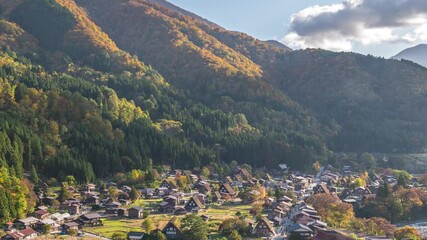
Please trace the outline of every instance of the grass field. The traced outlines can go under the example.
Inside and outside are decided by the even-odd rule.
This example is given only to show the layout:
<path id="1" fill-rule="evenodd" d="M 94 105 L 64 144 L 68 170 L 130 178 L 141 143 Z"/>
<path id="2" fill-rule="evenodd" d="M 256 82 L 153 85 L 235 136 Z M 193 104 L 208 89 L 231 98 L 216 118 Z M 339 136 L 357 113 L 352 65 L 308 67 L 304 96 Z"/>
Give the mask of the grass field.
<path id="1" fill-rule="evenodd" d="M 223 205 L 212 205 L 205 211 L 200 212 L 199 216 L 204 214 L 210 217 L 208 222 L 210 231 L 212 235 L 212 239 L 217 239 L 221 238 L 220 234 L 217 231 L 219 226 L 223 220 L 233 217 L 235 217 L 237 212 L 248 213 L 251 208 L 250 205 L 227 204 Z M 142 231 L 141 225 L 144 220 L 140 219 L 131 219 L 115 217 L 111 217 L 107 218 L 102 218 L 103 226 L 90 228 L 85 228 L 84 231 L 94 234 L 110 238 L 114 233 L 119 232 L 127 233 L 131 231 Z M 152 214 L 148 216 L 153 222 L 155 227 L 161 228 L 174 216 L 167 214 Z M 148 210 L 153 209 L 160 201 L 155 199 L 151 200 L 140 200 L 131 205 L 134 206 L 141 206 Z"/>
<path id="2" fill-rule="evenodd" d="M 111 217 L 107 218 L 102 218 L 103 226 L 88 228 L 84 228 L 84 231 L 94 234 L 110 238 L 114 233 L 119 232 L 127 233 L 131 231 L 142 231 L 141 225 L 144 220 L 142 219 L 132 219 L 116 217 Z M 148 217 L 153 221 L 155 227 L 164 226 L 171 217 L 165 214 L 153 214 Z"/>

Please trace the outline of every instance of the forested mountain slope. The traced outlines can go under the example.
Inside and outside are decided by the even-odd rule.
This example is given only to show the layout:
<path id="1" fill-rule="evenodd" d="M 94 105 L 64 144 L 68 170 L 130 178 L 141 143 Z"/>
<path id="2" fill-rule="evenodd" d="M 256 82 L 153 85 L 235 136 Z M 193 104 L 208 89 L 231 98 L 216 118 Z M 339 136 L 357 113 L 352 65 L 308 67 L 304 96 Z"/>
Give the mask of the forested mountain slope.
<path id="1" fill-rule="evenodd" d="M 265 106 L 277 112 L 280 116 L 281 124 L 295 130 L 295 122 L 309 130 L 309 125 L 317 124 L 308 119 L 302 108 L 263 79 L 264 73 L 260 65 L 251 59 L 267 59 L 276 54 L 279 49 L 245 35 L 234 33 L 222 36 L 228 32 L 220 28 L 214 28 L 193 18 L 169 10 L 161 6 L 140 0 L 101 1 L 92 0 L 90 1 L 76 1 L 80 6 L 85 7 L 96 23 L 113 38 L 121 48 L 133 54 L 137 54 L 144 62 L 153 66 L 171 83 L 176 87 L 186 92 L 189 97 L 208 105 L 226 110 L 243 111 L 250 120 L 257 122 L 265 121 L 264 117 L 271 115 L 265 110 Z"/>
<path id="2" fill-rule="evenodd" d="M 206 50 L 201 54 L 196 50 L 192 56 L 200 56 L 213 65 L 210 70 L 201 65 L 195 68 L 194 79 L 183 78 L 179 80 L 173 76 L 163 77 L 154 69 L 120 48 L 105 32 L 92 21 L 86 11 L 70 0 L 50 0 L 20 1 L 15 4 L 2 0 L 0 6 L 2 18 L 0 22 L 0 113 L 3 119 L 0 127 L 13 148 L 6 148 L 0 158 L 2 168 L 13 169 L 11 176 L 21 180 L 23 171 L 30 171 L 34 166 L 41 175 L 62 179 L 68 175 L 74 175 L 79 182 L 86 182 L 134 169 L 149 169 L 152 165 L 169 164 L 174 167 L 187 168 L 217 162 L 236 160 L 259 166 L 273 166 L 280 162 L 286 162 L 292 167 L 302 169 L 310 166 L 312 162 L 323 159 L 329 154 L 322 137 L 334 132 L 319 124 L 300 106 L 262 80 L 262 69 L 247 57 L 212 38 L 206 38 L 219 45 L 208 48 L 217 52 L 218 56 Z M 182 59 L 160 52 L 182 64 Z M 199 78 L 211 85 L 193 83 Z M 189 48 L 198 48 L 188 43 Z M 183 58 L 186 52 L 179 52 Z M 190 78 L 194 73 L 188 72 Z"/>
<path id="3" fill-rule="evenodd" d="M 78 181 L 85 182 L 138 168 L 146 169 L 153 165 L 166 164 L 182 168 L 197 166 L 212 162 L 219 164 L 233 160 L 258 166 L 274 166 L 279 163 L 286 163 L 294 169 L 310 168 L 313 162 L 326 159 L 333 150 L 341 151 L 404 152 L 423 150 L 427 144 L 426 82 L 427 70 L 411 62 L 381 59 L 350 53 L 336 53 L 313 49 L 293 51 L 276 43 L 263 42 L 241 33 L 231 32 L 196 17 L 143 0 L 26 0 L 16 1 L 0 0 L 0 116 L 5 120 L 0 122 L 0 131 L 11 147 L 5 148 L 0 155 L 0 167 L 11 170 L 10 175 L 19 179 L 34 166 L 42 174 L 60 179 L 67 175 L 75 175 Z"/>
<path id="4" fill-rule="evenodd" d="M 349 53 L 336 53 L 320 50 L 310 49 L 297 51 L 260 41 L 242 33 L 232 32 L 204 21 L 184 12 L 174 12 L 174 8 L 163 2 L 161 7 L 141 0 L 104 1 L 98 0 L 77 0 L 78 4 L 86 8 L 95 21 L 123 48 L 138 55 L 154 66 L 173 83 L 196 96 L 201 93 L 206 104 L 217 103 L 217 98 L 212 97 L 212 91 L 236 99 L 241 93 L 242 85 L 229 85 L 224 79 L 234 79 L 235 75 L 228 75 L 224 69 L 218 68 L 215 75 L 199 75 L 194 73 L 206 74 L 214 68 L 211 62 L 207 63 L 200 60 L 203 56 L 179 50 L 182 46 L 175 44 L 180 39 L 190 46 L 196 46 L 215 55 L 219 47 L 228 53 L 219 57 L 241 69 L 257 69 L 255 75 L 247 71 L 241 71 L 245 79 L 254 78 L 255 85 L 243 82 L 246 93 L 245 101 L 255 100 L 260 103 L 259 96 L 270 101 L 261 103 L 270 106 L 282 96 L 290 96 L 291 100 L 279 100 L 280 104 L 288 111 L 295 102 L 309 110 L 311 115 L 317 118 L 330 129 L 341 129 L 337 135 L 326 134 L 327 141 L 333 150 L 344 151 L 412 152 L 423 151 L 427 143 L 425 123 L 427 119 L 425 104 L 426 69 L 406 61 L 389 60 Z M 233 61 L 243 55 L 249 61 L 239 62 Z M 177 56 L 185 61 L 169 61 Z M 163 37 L 152 36 L 153 31 Z M 126 17 L 119 14 L 126 12 Z M 222 64 L 216 61 L 217 66 Z"/>

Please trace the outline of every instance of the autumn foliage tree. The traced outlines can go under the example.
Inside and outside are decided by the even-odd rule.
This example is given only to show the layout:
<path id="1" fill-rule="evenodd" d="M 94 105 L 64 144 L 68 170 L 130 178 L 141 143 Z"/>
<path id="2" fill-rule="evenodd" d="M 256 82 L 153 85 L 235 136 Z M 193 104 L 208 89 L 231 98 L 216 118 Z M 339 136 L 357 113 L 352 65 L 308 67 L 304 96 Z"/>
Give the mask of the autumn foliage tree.
<path id="1" fill-rule="evenodd" d="M 418 230 L 412 227 L 406 226 L 405 227 L 399 228 L 394 234 L 394 238 L 397 240 L 411 239 L 412 240 L 421 240 L 423 239 Z"/>
<path id="2" fill-rule="evenodd" d="M 344 228 L 348 227 L 351 222 L 355 216 L 352 205 L 347 203 L 342 202 L 339 198 L 334 195 L 323 193 L 321 194 L 317 194 L 310 197 L 307 201 L 307 203 L 311 204 L 326 223 L 333 227 L 339 227 Z"/>

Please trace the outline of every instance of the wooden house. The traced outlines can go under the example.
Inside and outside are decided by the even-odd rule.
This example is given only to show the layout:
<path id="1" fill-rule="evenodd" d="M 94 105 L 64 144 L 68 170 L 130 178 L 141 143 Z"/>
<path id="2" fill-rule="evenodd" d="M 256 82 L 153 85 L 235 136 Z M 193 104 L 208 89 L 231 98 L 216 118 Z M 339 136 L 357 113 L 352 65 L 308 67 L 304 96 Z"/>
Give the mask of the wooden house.
<path id="1" fill-rule="evenodd" d="M 136 206 L 137 207 L 133 207 L 129 209 L 128 210 L 128 214 L 129 218 L 138 219 L 142 219 L 143 217 L 143 208 Z"/>
<path id="2" fill-rule="evenodd" d="M 87 199 L 86 197 L 85 203 L 88 205 L 96 205 L 100 204 L 100 199 L 99 197 L 95 195 L 93 195 L 89 196 Z"/>
<path id="3" fill-rule="evenodd" d="M 176 206 L 175 208 L 174 206 L 173 214 L 176 215 L 184 215 L 188 213 L 188 212 L 185 208 L 180 206 Z"/>
<path id="4" fill-rule="evenodd" d="M 78 230 L 80 225 L 79 224 L 79 223 L 72 221 L 73 222 L 68 222 L 63 224 L 62 227 L 62 232 L 63 234 L 67 234 L 70 230 Z"/>
<path id="5" fill-rule="evenodd" d="M 200 182 L 200 183 L 196 185 L 196 189 L 197 189 L 199 193 L 206 194 L 210 193 L 212 190 L 210 184 L 206 182 Z"/>
<path id="6" fill-rule="evenodd" d="M 84 191 L 88 192 L 92 192 L 96 190 L 96 185 L 92 183 L 90 183 L 85 185 L 84 185 L 82 189 Z"/>
<path id="7" fill-rule="evenodd" d="M 314 195 L 315 194 L 319 194 L 323 193 L 330 194 L 330 192 L 328 188 L 325 184 L 321 183 L 317 185 L 313 188 Z"/>
<path id="8" fill-rule="evenodd" d="M 314 233 L 308 226 L 301 224 L 297 223 L 295 224 L 290 226 L 287 230 L 290 236 L 290 238 L 301 239 L 310 239 L 313 237 Z"/>
<path id="9" fill-rule="evenodd" d="M 60 227 L 54 220 L 50 219 L 45 219 L 38 222 L 36 228 L 39 232 L 43 232 L 45 226 L 49 226 L 50 228 L 50 229 L 49 233 L 53 233 L 58 232 Z"/>
<path id="10" fill-rule="evenodd" d="M 105 204 L 105 210 L 106 214 L 117 214 L 117 210 L 120 208 L 121 204 L 121 203 L 113 201 L 114 202 L 112 202 Z"/>
<path id="11" fill-rule="evenodd" d="M 37 237 L 38 233 L 34 230 L 32 228 L 29 228 L 14 232 L 10 232 L 5 236 L 1 239 L 10 240 L 22 240 L 33 239 Z"/>
<path id="12" fill-rule="evenodd" d="M 144 232 L 129 232 L 127 235 L 127 240 L 142 240 L 145 234 Z"/>
<path id="13" fill-rule="evenodd" d="M 275 235 L 276 234 L 272 224 L 270 222 L 267 218 L 264 217 L 260 219 L 255 227 L 254 232 L 255 235 L 259 237 L 271 237 Z"/>
<path id="14" fill-rule="evenodd" d="M 31 214 L 32 216 L 41 220 L 48 218 L 50 214 L 49 213 L 48 211 L 44 210 L 38 210 L 36 211 Z"/>
<path id="15" fill-rule="evenodd" d="M 69 206 L 68 209 L 68 213 L 71 215 L 79 215 L 81 211 L 81 205 L 77 204 L 73 204 Z"/>
<path id="16" fill-rule="evenodd" d="M 353 238 L 347 236 L 347 235 L 340 231 L 336 230 L 323 230 L 319 229 L 318 231 L 317 229 L 317 234 L 316 238 L 319 239 L 338 240 L 352 240 Z"/>
<path id="17" fill-rule="evenodd" d="M 204 208 L 204 206 L 197 197 L 191 197 L 189 201 L 186 204 L 184 208 L 189 212 L 197 212 L 202 209 Z"/>
<path id="18" fill-rule="evenodd" d="M 219 193 L 222 195 L 229 195 L 233 197 L 234 197 L 235 193 L 234 189 L 227 183 L 225 183 L 221 185 L 219 189 Z"/>
<path id="19" fill-rule="evenodd" d="M 127 216 L 128 212 L 127 209 L 123 208 L 119 208 L 118 210 L 117 208 L 117 216 L 119 217 L 123 217 Z"/>
<path id="20" fill-rule="evenodd" d="M 163 180 L 162 184 L 158 187 L 161 188 L 165 188 L 170 190 L 172 189 L 176 189 L 176 188 L 175 184 L 171 181 Z"/>
<path id="21" fill-rule="evenodd" d="M 219 203 L 223 202 L 221 194 L 220 195 L 219 191 L 215 191 L 212 195 L 212 202 L 215 203 Z"/>
<path id="22" fill-rule="evenodd" d="M 158 211 L 161 213 L 173 213 L 174 209 L 176 205 L 172 203 L 164 201 L 158 204 Z"/>
<path id="23" fill-rule="evenodd" d="M 174 217 L 168 222 L 162 230 L 162 233 L 166 235 L 167 239 L 177 239 L 181 238 L 182 234 L 182 233 L 179 227 L 177 226 L 176 221 L 177 219 Z"/>
<path id="24" fill-rule="evenodd" d="M 55 200 L 55 198 L 53 197 L 43 197 L 45 198 L 41 198 L 43 199 L 41 200 L 44 205 L 51 206 L 54 204 Z"/>
<path id="25" fill-rule="evenodd" d="M 236 167 L 234 171 L 234 174 L 237 175 L 237 174 L 241 176 L 244 180 L 248 180 L 252 179 L 252 177 L 248 170 L 246 168 Z"/>
<path id="26" fill-rule="evenodd" d="M 14 222 L 14 226 L 18 229 L 33 228 L 35 228 L 37 223 L 38 223 L 39 219 L 38 219 L 34 217 L 26 217 L 28 218 L 20 219 Z"/>
<path id="27" fill-rule="evenodd" d="M 90 214 L 85 214 L 81 216 L 80 217 L 78 221 L 84 226 L 87 227 L 102 226 L 101 216 L 97 213 L 88 213 Z"/>

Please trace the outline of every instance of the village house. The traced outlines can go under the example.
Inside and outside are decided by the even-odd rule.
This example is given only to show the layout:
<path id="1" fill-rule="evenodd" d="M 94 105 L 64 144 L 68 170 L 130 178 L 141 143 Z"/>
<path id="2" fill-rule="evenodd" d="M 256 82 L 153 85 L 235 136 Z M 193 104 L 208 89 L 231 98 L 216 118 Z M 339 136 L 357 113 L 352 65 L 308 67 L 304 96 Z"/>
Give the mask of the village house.
<path id="1" fill-rule="evenodd" d="M 36 228 L 38 231 L 42 233 L 44 229 L 45 226 L 49 226 L 50 229 L 49 233 L 54 233 L 59 231 L 60 225 L 57 224 L 54 220 L 50 219 L 46 219 L 38 222 Z"/>
<path id="2" fill-rule="evenodd" d="M 176 189 L 176 185 L 171 181 L 163 180 L 162 184 L 158 187 L 161 188 L 165 188 L 170 190 L 175 189 Z"/>
<path id="3" fill-rule="evenodd" d="M 271 237 L 275 235 L 276 234 L 274 229 L 272 225 L 268 219 L 264 217 L 260 219 L 255 227 L 254 232 L 255 235 L 259 237 Z"/>
<path id="4" fill-rule="evenodd" d="M 31 228 L 35 228 L 37 223 L 38 223 L 39 219 L 38 219 L 34 217 L 26 217 L 28 218 L 20 219 L 14 222 L 14 224 L 15 228 L 20 229 Z"/>
<path id="5" fill-rule="evenodd" d="M 79 223 L 85 227 L 89 227 L 100 226 L 102 225 L 101 216 L 97 213 L 88 213 L 90 214 L 85 214 L 79 217 Z"/>
<path id="6" fill-rule="evenodd" d="M 72 221 L 73 222 L 68 222 L 63 224 L 62 227 L 62 232 L 63 234 L 67 234 L 70 230 L 76 230 L 76 231 L 78 230 L 80 225 L 79 224 L 79 223 Z"/>
<path id="7" fill-rule="evenodd" d="M 158 187 L 160 188 L 156 188 L 154 194 L 161 197 L 169 194 L 173 191 L 172 190 L 168 188 L 164 187 Z"/>
<path id="8" fill-rule="evenodd" d="M 96 185 L 92 183 L 90 183 L 85 185 L 84 185 L 82 189 L 82 191 L 91 192 L 95 191 L 96 189 Z"/>
<path id="9" fill-rule="evenodd" d="M 129 193 L 132 189 L 132 188 L 126 185 L 124 185 L 123 187 L 122 185 L 121 191 L 125 193 Z"/>
<path id="10" fill-rule="evenodd" d="M 127 209 L 123 208 L 119 208 L 118 210 L 117 208 L 117 216 L 119 217 L 123 217 L 127 216 L 128 212 Z"/>
<path id="11" fill-rule="evenodd" d="M 51 206 L 54 204 L 55 200 L 55 198 L 53 197 L 43 197 L 45 198 L 41 198 L 43 199 L 41 200 L 44 205 Z"/>
<path id="12" fill-rule="evenodd" d="M 12 231 L 14 229 L 13 224 L 12 222 L 7 222 L 3 224 L 2 228 L 5 232 Z"/>
<path id="13" fill-rule="evenodd" d="M 174 217 L 168 222 L 162 230 L 162 233 L 166 235 L 167 239 L 178 239 L 180 238 L 182 234 L 179 228 L 176 224 L 176 220 L 178 220 Z"/>
<path id="14" fill-rule="evenodd" d="M 202 205 L 204 205 L 206 202 L 207 196 L 204 194 L 199 193 L 195 193 L 194 195 L 193 193 L 193 198 L 198 198 Z"/>
<path id="15" fill-rule="evenodd" d="M 143 232 L 129 232 L 127 235 L 127 240 L 142 240 L 143 236 L 144 238 L 145 233 Z"/>
<path id="16" fill-rule="evenodd" d="M 346 188 L 341 192 L 340 197 L 342 199 L 346 199 L 350 197 L 351 195 L 352 197 L 352 193 L 350 189 L 348 188 Z"/>
<path id="17" fill-rule="evenodd" d="M 176 205 L 173 203 L 164 201 L 158 204 L 158 211 L 161 213 L 173 213 L 174 210 Z"/>
<path id="18" fill-rule="evenodd" d="M 281 219 L 284 217 L 286 213 L 283 208 L 282 208 L 278 206 L 277 206 L 271 210 L 270 211 L 268 214 L 268 219 L 272 221 L 276 218 Z"/>
<path id="19" fill-rule="evenodd" d="M 178 194 L 174 195 L 168 195 L 164 197 L 163 198 L 163 202 L 161 202 L 158 206 L 158 208 L 159 212 L 164 213 L 171 213 L 174 211 L 175 205 L 176 207 L 179 203 L 181 198 L 182 197 Z"/>
<path id="20" fill-rule="evenodd" d="M 313 239 L 317 240 L 321 240 L 325 239 L 332 240 L 351 240 L 354 238 L 349 237 L 345 234 L 344 233 L 337 230 L 318 230 L 315 238 Z"/>
<path id="21" fill-rule="evenodd" d="M 96 195 L 90 195 L 92 196 L 88 196 L 85 201 L 85 204 L 90 205 L 96 205 L 100 204 L 100 198 Z"/>
<path id="22" fill-rule="evenodd" d="M 49 213 L 48 211 L 44 210 L 38 210 L 34 212 L 30 215 L 34 217 L 42 220 L 48 218 L 50 214 Z"/>
<path id="23" fill-rule="evenodd" d="M 51 215 L 51 219 L 55 220 L 58 224 L 62 224 L 66 219 L 70 217 L 70 214 L 68 213 L 55 213 Z"/>
<path id="24" fill-rule="evenodd" d="M 106 204 L 105 205 L 105 213 L 108 214 L 117 214 L 117 210 L 120 208 L 121 204 L 121 203 L 114 201 Z"/>
<path id="25" fill-rule="evenodd" d="M 153 188 L 145 188 L 141 190 L 141 195 L 148 199 L 153 198 L 155 194 L 155 189 Z"/>
<path id="26" fill-rule="evenodd" d="M 218 192 L 220 191 L 215 191 L 212 195 L 212 202 L 215 203 L 221 203 L 219 204 L 223 203 L 222 197 L 220 193 Z"/>
<path id="27" fill-rule="evenodd" d="M 205 207 L 204 206 L 200 201 L 199 198 L 195 197 L 191 197 L 189 201 L 186 204 L 184 208 L 189 212 L 198 212 Z"/>
<path id="28" fill-rule="evenodd" d="M 233 182 L 236 182 L 242 184 L 243 187 L 243 183 L 246 182 L 242 176 L 243 175 L 237 174 L 232 176 Z"/>
<path id="29" fill-rule="evenodd" d="M 219 189 L 219 193 L 224 196 L 224 195 L 228 195 L 232 197 L 234 197 L 235 193 L 234 189 L 227 183 L 225 183 L 221 185 Z"/>
<path id="30" fill-rule="evenodd" d="M 68 213 L 71 215 L 79 215 L 81 211 L 81 205 L 79 204 L 73 204 L 69 206 L 68 209 Z"/>
<path id="31" fill-rule="evenodd" d="M 310 239 L 313 237 L 314 233 L 308 226 L 301 224 L 297 223 L 295 224 L 290 226 L 287 230 L 291 237 L 291 238 L 302 239 Z"/>
<path id="32" fill-rule="evenodd" d="M 129 209 L 128 210 L 128 216 L 129 218 L 138 219 L 142 219 L 143 217 L 143 208 L 136 206 L 137 207 L 133 207 Z"/>
<path id="33" fill-rule="evenodd" d="M 326 230 L 327 228 L 327 223 L 323 222 L 319 220 L 315 220 L 315 221 L 310 222 L 305 225 L 307 226 L 311 229 L 316 233 L 319 230 Z"/>
<path id="34" fill-rule="evenodd" d="M 324 183 L 319 183 L 321 184 L 316 185 L 313 189 L 314 194 L 321 194 L 323 193 L 330 194 L 330 192 L 328 188 Z"/>
<path id="35" fill-rule="evenodd" d="M 363 197 L 363 196 L 372 194 L 370 190 L 367 188 L 361 187 L 356 188 L 353 192 L 353 195 L 360 196 L 358 197 Z"/>
<path id="36" fill-rule="evenodd" d="M 206 182 L 202 181 L 198 183 L 195 186 L 195 187 L 199 193 L 206 194 L 210 193 L 212 189 L 211 188 L 210 184 Z"/>
<path id="37" fill-rule="evenodd" d="M 235 175 L 240 175 L 244 180 L 248 180 L 248 181 L 252 179 L 252 177 L 248 170 L 246 168 L 236 167 L 234 170 L 234 175 L 237 176 Z"/>
<path id="38" fill-rule="evenodd" d="M 27 228 L 19 231 L 9 233 L 5 236 L 1 239 L 8 240 L 22 240 L 33 239 L 37 237 L 38 233 L 34 230 L 31 228 Z"/>
<path id="39" fill-rule="evenodd" d="M 173 212 L 174 215 L 184 215 L 188 213 L 188 212 L 184 207 L 180 206 L 175 206 Z"/>

